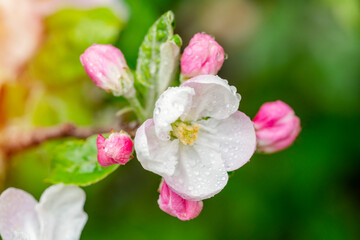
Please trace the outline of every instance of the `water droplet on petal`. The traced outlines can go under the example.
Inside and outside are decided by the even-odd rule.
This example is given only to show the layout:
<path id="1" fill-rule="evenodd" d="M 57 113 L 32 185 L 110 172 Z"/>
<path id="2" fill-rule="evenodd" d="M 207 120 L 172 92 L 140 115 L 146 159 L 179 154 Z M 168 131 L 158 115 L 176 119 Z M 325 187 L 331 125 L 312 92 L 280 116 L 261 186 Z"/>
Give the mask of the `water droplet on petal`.
<path id="1" fill-rule="evenodd" d="M 154 111 L 154 115 L 156 115 L 160 114 L 161 111 L 159 107 L 156 107 Z"/>

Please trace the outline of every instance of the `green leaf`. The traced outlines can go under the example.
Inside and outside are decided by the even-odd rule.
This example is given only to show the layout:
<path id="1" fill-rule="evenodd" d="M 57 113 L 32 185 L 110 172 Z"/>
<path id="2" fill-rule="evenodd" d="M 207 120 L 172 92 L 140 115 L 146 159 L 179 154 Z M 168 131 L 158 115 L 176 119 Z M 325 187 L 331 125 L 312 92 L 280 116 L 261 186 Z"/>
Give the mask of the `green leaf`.
<path id="1" fill-rule="evenodd" d="M 173 36 L 174 20 L 174 14 L 170 11 L 168 11 L 159 18 L 150 28 L 143 42 L 140 47 L 138 56 L 136 72 L 136 81 L 146 87 L 145 99 L 150 103 L 150 108 L 153 104 L 153 102 L 157 97 L 159 93 L 159 89 L 163 89 L 164 82 L 160 83 L 163 79 L 160 78 L 160 67 L 162 59 L 166 54 L 170 53 L 169 49 L 171 49 L 170 45 L 173 45 L 173 48 L 178 48 L 178 45 L 181 41 L 179 35 L 172 40 Z M 172 70 L 167 73 L 169 76 L 165 78 L 166 82 L 172 76 L 173 72 Z M 173 43 L 166 47 L 162 47 L 163 44 L 170 41 Z M 177 69 L 177 64 L 172 63 L 172 68 Z M 163 49 L 167 49 L 165 54 Z M 166 59 L 168 59 L 167 55 Z"/>
<path id="2" fill-rule="evenodd" d="M 51 171 L 50 176 L 45 180 L 53 184 L 59 183 L 72 184 L 82 186 L 86 186 L 97 182 L 101 180 L 117 169 L 120 165 L 115 165 L 107 167 L 100 166 L 97 160 L 97 149 L 96 144 L 97 134 L 85 140 L 69 140 L 58 146 L 55 150 L 52 162 Z"/>

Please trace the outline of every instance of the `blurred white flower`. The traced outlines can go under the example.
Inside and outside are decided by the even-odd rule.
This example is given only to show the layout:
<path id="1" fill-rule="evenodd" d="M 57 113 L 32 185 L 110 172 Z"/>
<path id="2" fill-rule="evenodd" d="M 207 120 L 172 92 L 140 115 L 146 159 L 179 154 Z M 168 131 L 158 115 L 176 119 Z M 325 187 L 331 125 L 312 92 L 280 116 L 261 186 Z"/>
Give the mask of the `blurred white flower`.
<path id="1" fill-rule="evenodd" d="M 0 234 L 3 240 L 75 240 L 79 239 L 83 228 L 87 220 L 87 214 L 83 211 L 83 207 L 85 200 L 85 194 L 82 189 L 74 185 L 57 184 L 52 186 L 45 190 L 38 203 L 30 194 L 22 190 L 14 188 L 10 188 L 4 191 L 0 196 Z"/>

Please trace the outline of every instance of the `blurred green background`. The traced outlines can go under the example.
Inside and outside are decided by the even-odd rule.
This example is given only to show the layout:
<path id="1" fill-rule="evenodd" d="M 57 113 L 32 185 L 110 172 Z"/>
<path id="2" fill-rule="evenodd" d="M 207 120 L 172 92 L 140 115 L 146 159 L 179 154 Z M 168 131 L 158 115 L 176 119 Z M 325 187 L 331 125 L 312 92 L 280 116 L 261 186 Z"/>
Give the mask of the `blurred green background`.
<path id="1" fill-rule="evenodd" d="M 164 11 L 173 10 L 176 16 L 176 31 L 183 39 L 185 47 L 194 33 L 203 32 L 213 35 L 229 55 L 219 75 L 237 87 L 242 96 L 240 110 L 253 118 L 262 103 L 280 99 L 292 106 L 302 122 L 302 131 L 293 146 L 282 152 L 271 155 L 254 155 L 249 163 L 232 174 L 226 188 L 213 198 L 204 201 L 204 209 L 198 218 L 187 222 L 183 222 L 162 212 L 157 204 L 160 176 L 144 171 L 136 159 L 121 167 L 102 182 L 84 188 L 87 194 L 85 210 L 90 216 L 80 239 L 270 239 L 360 239 L 360 146 L 358 138 L 360 134 L 360 4 L 358 0 L 310 0 L 306 1 L 234 0 L 213 1 L 209 0 L 127 0 L 129 19 L 121 22 L 108 9 L 78 10 L 63 10 L 45 19 L 47 38 L 21 78 L 3 87 L 0 106 L 1 113 L 0 124 L 3 129 L 6 125 L 28 126 L 49 126 L 68 121 L 84 126 L 90 125 L 113 124 L 116 120 L 113 115 L 123 103 L 97 89 L 84 72 L 77 57 L 92 43 L 111 43 L 122 49 L 130 67 L 135 68 L 138 49 L 148 28 Z M 53 141 L 7 159 L 7 169 L 4 185 L 21 188 L 31 193 L 38 199 L 48 185 L 42 181 L 47 174 L 49 162 L 48 149 L 59 141 Z"/>

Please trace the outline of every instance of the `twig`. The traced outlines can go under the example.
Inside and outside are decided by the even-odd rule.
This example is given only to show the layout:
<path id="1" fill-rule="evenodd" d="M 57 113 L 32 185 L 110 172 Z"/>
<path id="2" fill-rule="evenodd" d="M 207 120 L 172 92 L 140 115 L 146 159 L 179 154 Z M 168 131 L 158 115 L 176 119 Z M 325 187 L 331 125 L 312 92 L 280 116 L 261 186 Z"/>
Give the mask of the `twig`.
<path id="1" fill-rule="evenodd" d="M 8 156 L 15 153 L 38 145 L 48 140 L 68 137 L 81 138 L 86 138 L 92 135 L 102 133 L 110 132 L 112 128 L 78 127 L 73 124 L 66 123 L 64 124 L 52 127 L 34 129 L 33 131 L 27 132 L 12 129 L 11 131 L 7 131 L 5 135 L 4 134 L 0 140 L 0 149 Z M 124 124 L 120 127 L 125 131 L 131 136 L 135 135 L 137 124 L 124 125 Z"/>

